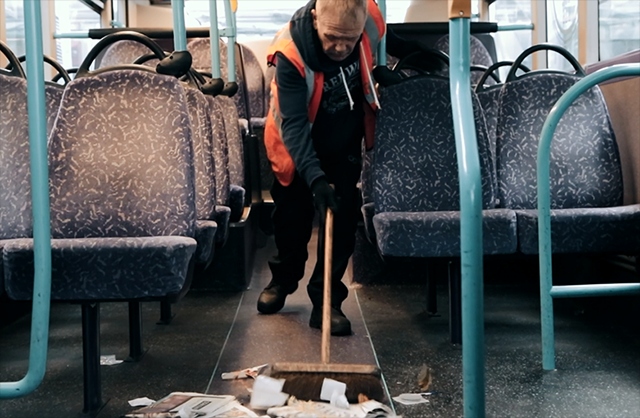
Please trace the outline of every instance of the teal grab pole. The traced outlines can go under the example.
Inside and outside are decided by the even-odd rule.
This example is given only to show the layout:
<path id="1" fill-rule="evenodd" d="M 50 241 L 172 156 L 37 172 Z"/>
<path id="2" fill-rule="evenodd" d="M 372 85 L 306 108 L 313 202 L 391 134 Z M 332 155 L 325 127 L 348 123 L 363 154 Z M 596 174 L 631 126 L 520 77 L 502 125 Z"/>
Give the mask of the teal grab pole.
<path id="1" fill-rule="evenodd" d="M 450 38 L 450 86 L 460 186 L 461 246 L 462 343 L 464 417 L 480 418 L 485 416 L 484 331 L 483 290 L 482 210 L 482 195 L 480 175 L 480 167 L 471 96 L 470 73 L 470 18 L 450 18 L 449 28 Z"/>
<path id="2" fill-rule="evenodd" d="M 56 39 L 89 39 L 89 32 L 65 32 L 61 33 L 57 32 L 53 34 L 53 38 Z"/>
<path id="3" fill-rule="evenodd" d="M 236 70 L 235 72 L 236 64 L 236 51 L 235 47 L 236 39 L 236 34 L 235 14 L 232 9 L 230 0 L 224 0 L 225 12 L 225 17 L 227 26 L 227 30 L 226 32 L 228 40 L 227 50 L 228 82 L 236 82 Z"/>
<path id="4" fill-rule="evenodd" d="M 530 30 L 534 30 L 534 24 L 532 23 L 528 23 L 530 24 L 498 24 L 498 32 L 507 31 Z"/>
<path id="5" fill-rule="evenodd" d="M 27 373 L 19 382 L 0 382 L 0 399 L 20 397 L 33 392 L 41 383 L 45 373 L 47 357 L 49 326 L 51 286 L 51 255 L 47 147 L 47 137 L 44 86 L 44 75 L 41 14 L 40 2 L 24 0 L 24 13 L 26 49 L 27 81 L 27 103 L 29 119 L 30 161 L 34 244 L 34 282 L 29 360 L 29 367 Z"/>
<path id="6" fill-rule="evenodd" d="M 211 67 L 212 79 L 221 79 L 220 60 L 220 55 L 219 34 L 218 25 L 217 4 L 217 0 L 209 0 L 210 24 L 210 45 L 212 62 Z"/>
<path id="7" fill-rule="evenodd" d="M 541 318 L 542 360 L 544 370 L 555 370 L 554 327 L 552 292 L 552 265 L 551 236 L 549 167 L 551 142 L 558 123 L 565 112 L 574 101 L 585 91 L 602 82 L 616 77 L 640 75 L 640 64 L 619 64 L 599 70 L 583 78 L 565 92 L 552 108 L 543 126 L 538 148 L 537 165 L 539 253 L 540 276 Z M 558 289 L 554 293 L 558 296 L 564 296 L 568 293 L 585 293 L 585 288 L 575 288 L 576 290 L 562 291 Z M 635 292 L 635 288 L 632 286 L 626 290 L 630 293 Z M 606 294 L 611 290 L 603 287 L 602 294 Z"/>
<path id="8" fill-rule="evenodd" d="M 381 37 L 378 47 L 377 56 L 377 65 L 387 66 L 386 51 L 386 35 Z M 386 25 L 386 17 L 387 19 L 386 10 L 386 0 L 378 0 L 378 5 Z"/>
<path id="9" fill-rule="evenodd" d="M 172 0 L 173 24 L 174 48 L 175 51 L 187 51 L 186 42 L 186 32 L 184 12 L 184 0 Z"/>

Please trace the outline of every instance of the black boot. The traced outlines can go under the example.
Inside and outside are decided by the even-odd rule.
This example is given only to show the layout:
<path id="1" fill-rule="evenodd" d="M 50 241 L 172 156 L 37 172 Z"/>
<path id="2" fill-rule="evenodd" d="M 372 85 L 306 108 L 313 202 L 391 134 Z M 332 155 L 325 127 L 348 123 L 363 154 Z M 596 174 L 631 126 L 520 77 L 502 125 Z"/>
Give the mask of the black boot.
<path id="1" fill-rule="evenodd" d="M 287 296 L 295 291 L 295 287 L 293 288 L 276 283 L 272 280 L 266 288 L 260 294 L 257 304 L 258 311 L 264 314 L 272 314 L 279 311 L 283 308 Z"/>
<path id="2" fill-rule="evenodd" d="M 346 336 L 352 334 L 350 321 L 346 317 L 339 307 L 331 307 L 331 335 L 338 336 Z M 310 317 L 309 326 L 313 328 L 320 329 L 322 328 L 322 306 L 314 306 Z"/>

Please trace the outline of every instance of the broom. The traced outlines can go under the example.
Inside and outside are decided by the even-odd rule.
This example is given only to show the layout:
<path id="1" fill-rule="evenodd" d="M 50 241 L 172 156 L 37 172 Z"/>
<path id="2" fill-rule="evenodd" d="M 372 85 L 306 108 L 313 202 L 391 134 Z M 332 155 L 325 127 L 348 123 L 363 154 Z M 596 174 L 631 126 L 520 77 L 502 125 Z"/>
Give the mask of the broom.
<path id="1" fill-rule="evenodd" d="M 324 233 L 320 238 L 320 245 L 324 247 L 324 285 L 322 314 L 321 363 L 276 363 L 271 366 L 270 376 L 276 378 L 284 378 L 285 382 L 282 391 L 302 400 L 319 401 L 322 386 L 325 378 L 336 380 L 346 384 L 346 398 L 351 403 L 357 403 L 362 399 L 361 394 L 367 398 L 382 401 L 385 396 L 382 387 L 380 370 L 376 365 L 353 364 L 340 364 L 330 363 L 331 304 L 331 282 L 333 235 L 333 213 L 327 208 L 326 215 Z"/>

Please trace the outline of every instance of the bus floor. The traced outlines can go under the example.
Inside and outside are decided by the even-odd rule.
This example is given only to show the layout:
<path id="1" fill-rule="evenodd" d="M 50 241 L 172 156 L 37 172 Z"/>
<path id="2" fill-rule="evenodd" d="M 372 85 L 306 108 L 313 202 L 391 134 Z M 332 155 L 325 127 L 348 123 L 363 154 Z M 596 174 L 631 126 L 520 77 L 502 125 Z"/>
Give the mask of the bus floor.
<path id="1" fill-rule="evenodd" d="M 558 370 L 544 373 L 541 368 L 538 297 L 535 262 L 521 261 L 486 264 L 485 285 L 486 378 L 486 410 L 489 417 L 640 417 L 640 305 L 637 297 L 556 300 L 556 341 Z M 145 354 L 141 361 L 102 366 L 102 395 L 106 404 L 97 416 L 114 418 L 132 410 L 126 401 L 143 396 L 156 400 L 176 390 L 234 395 L 248 404 L 251 380 L 222 381 L 220 373 L 277 361 L 319 362 L 320 332 L 307 326 L 311 308 L 304 282 L 279 314 L 265 316 L 256 312 L 256 299 L 271 277 L 266 260 L 276 252 L 271 238 L 258 253 L 252 283 L 246 291 L 233 293 L 191 292 L 174 308 L 175 318 L 170 325 L 158 325 L 159 303 L 143 303 Z M 447 282 L 438 283 L 439 316 L 429 317 L 425 311 L 425 284 L 411 280 L 394 282 L 371 285 L 352 284 L 350 294 L 343 307 L 353 324 L 354 336 L 332 338 L 332 360 L 347 363 L 380 363 L 390 398 L 406 392 L 418 392 L 417 375 L 425 364 L 432 374 L 430 402 L 409 406 L 388 400 L 398 414 L 407 417 L 462 417 L 461 347 L 448 343 Z M 0 400 L 0 417 L 54 418 L 82 416 L 82 351 L 79 306 L 65 304 L 52 305 L 47 373 L 41 386 L 34 393 L 19 399 Z M 30 315 L 26 315 L 0 327 L 0 380 L 7 381 L 21 379 L 27 367 Z M 101 305 L 101 353 L 123 359 L 128 355 L 127 304 L 107 303 Z M 309 274 L 315 261 L 315 246 L 310 243 Z M 605 268 L 610 274 L 614 268 L 607 264 Z"/>

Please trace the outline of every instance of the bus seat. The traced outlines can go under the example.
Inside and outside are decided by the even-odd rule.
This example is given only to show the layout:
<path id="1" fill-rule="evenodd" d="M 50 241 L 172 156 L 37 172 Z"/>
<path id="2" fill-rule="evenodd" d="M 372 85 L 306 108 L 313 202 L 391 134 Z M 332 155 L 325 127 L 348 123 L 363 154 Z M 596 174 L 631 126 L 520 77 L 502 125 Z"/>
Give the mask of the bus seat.
<path id="1" fill-rule="evenodd" d="M 195 249 L 195 208 L 191 144 L 185 145 L 191 138 L 188 116 L 181 88 L 174 79 L 134 70 L 105 73 L 72 81 L 65 92 L 59 115 L 50 139 L 50 163 L 51 221 L 54 250 L 54 277 L 51 296 L 55 300 L 123 299 L 162 296 L 180 290 L 185 282 L 186 269 Z M 31 239 L 4 247 L 7 287 L 14 299 L 29 299 L 32 282 L 20 280 L 26 268 L 20 261 L 26 258 Z M 165 109 L 163 119 L 150 110 L 156 107 Z M 163 265 L 171 274 L 151 275 L 150 271 L 159 272 Z M 137 273 L 122 271 L 122 264 L 134 268 Z M 81 258 L 69 264 L 77 251 Z M 114 102 L 121 104 L 117 110 L 111 109 Z M 149 258 L 139 256 L 148 252 Z M 133 99 L 123 100 L 127 95 Z"/>
<path id="2" fill-rule="evenodd" d="M 245 186 L 245 176 L 244 151 L 241 130 L 237 110 L 233 102 L 230 98 L 223 96 L 219 96 L 214 99 L 219 109 L 218 113 L 222 116 L 228 144 L 229 164 L 229 172 L 230 182 L 232 185 Z"/>
<path id="3" fill-rule="evenodd" d="M 484 114 L 489 140 L 490 151 L 494 164 L 493 171 L 497 177 L 496 160 L 496 135 L 497 129 L 500 92 L 504 83 L 500 82 L 499 78 L 496 74 L 496 70 L 502 67 L 514 65 L 512 61 L 500 61 L 488 67 L 479 80 L 475 87 L 475 91 Z M 531 71 L 526 67 L 521 64 L 520 69 L 525 72 Z M 491 79 L 493 74 L 497 79 Z M 492 83 L 488 83 L 487 80 L 492 80 Z"/>
<path id="4" fill-rule="evenodd" d="M 185 86 L 185 90 L 192 132 L 195 180 L 197 224 L 196 231 L 196 240 L 198 244 L 195 257 L 198 264 L 208 265 L 213 258 L 214 248 L 213 244 L 217 233 L 218 226 L 215 222 L 215 214 L 216 180 L 214 174 L 214 163 L 212 153 L 212 129 L 209 105 L 203 94 L 193 86 Z"/>
<path id="5" fill-rule="evenodd" d="M 483 43 L 475 36 L 471 35 L 470 38 L 470 63 L 472 66 L 477 65 L 489 67 L 494 63 L 492 58 L 489 52 Z M 444 35 L 436 41 L 434 48 L 435 48 L 449 55 L 449 35 Z M 476 85 L 482 76 L 482 73 L 472 72 L 470 73 L 471 77 L 471 84 Z M 448 67 L 445 67 L 442 74 L 444 76 L 448 76 Z M 494 80 L 490 79 L 486 79 L 488 84 L 495 84 Z"/>
<path id="6" fill-rule="evenodd" d="M 579 97 L 567 111 L 558 125 L 551 145 L 550 172 L 552 249 L 553 253 L 616 253 L 633 254 L 640 251 L 640 205 L 622 206 L 623 190 L 619 152 L 602 93 L 597 85 Z M 514 66 L 531 53 L 546 48 L 561 53 L 573 64 L 576 74 L 550 70 L 530 72 L 516 77 L 513 66 L 501 91 L 497 131 L 497 167 L 500 207 L 517 210 L 519 251 L 526 254 L 538 254 L 537 211 L 537 147 L 543 125 L 551 109 L 561 95 L 585 75 L 577 60 L 562 48 L 551 45 L 537 45 L 523 52 Z"/>
<path id="7" fill-rule="evenodd" d="M 450 299 L 450 335 L 452 343 L 461 343 L 460 282 L 460 198 L 457 159 L 448 79 L 436 76 L 417 76 L 384 88 L 381 92 L 381 107 L 377 120 L 373 170 L 373 224 L 378 251 L 385 258 L 403 258 L 453 260 L 449 265 Z M 495 180 L 484 119 L 477 98 L 472 93 L 482 180 L 483 255 L 512 254 L 517 250 L 516 216 L 513 210 L 495 208 Z M 425 271 L 429 291 L 427 307 L 428 312 L 435 312 L 434 300 L 435 282 Z"/>
<path id="8" fill-rule="evenodd" d="M 197 38 L 188 42 L 187 47 L 188 51 L 193 55 L 193 62 L 192 66 L 197 70 L 207 72 L 211 72 L 212 59 L 211 61 L 210 38 Z M 243 71 L 240 70 L 241 61 L 237 54 L 236 59 L 236 67 L 235 71 L 236 81 L 239 87 L 238 91 L 232 98 L 236 106 L 238 114 L 240 118 L 249 119 L 246 110 L 244 90 L 244 82 Z M 228 47 L 226 43 L 219 39 L 220 47 L 220 70 L 222 79 L 228 82 L 228 70 L 227 65 Z"/>
<path id="9" fill-rule="evenodd" d="M 96 69 L 117 65 L 133 63 L 136 59 L 144 55 L 152 53 L 152 51 L 146 46 L 138 42 L 131 40 L 121 40 L 110 45 L 104 50 L 99 55 L 96 59 L 95 65 Z"/>
<path id="10" fill-rule="evenodd" d="M 142 300 L 176 300 L 188 290 L 197 243 L 194 238 L 196 223 L 195 186 L 190 122 L 183 89 L 175 78 L 139 70 L 122 70 L 105 72 L 73 80 L 65 90 L 57 119 L 49 140 L 49 173 L 51 205 L 52 263 L 51 300 L 81 302 L 85 373 L 85 411 L 97 411 L 101 406 L 100 385 L 99 301 L 130 301 L 130 310 Z M 30 300 L 33 286 L 33 239 L 20 238 L 6 241 L 3 250 L 6 291 L 10 298 L 21 300 Z"/>
<path id="11" fill-rule="evenodd" d="M 266 116 L 266 110 L 264 105 L 265 79 L 262 68 L 254 52 L 248 47 L 242 44 L 238 44 L 240 53 L 242 67 L 244 70 L 244 77 L 248 100 L 248 105 L 251 118 L 262 118 Z"/>

